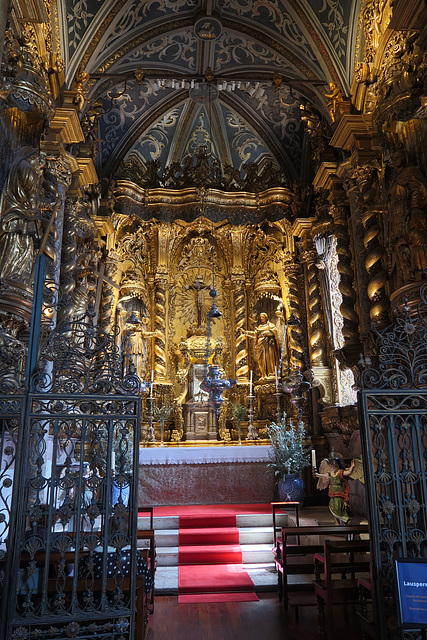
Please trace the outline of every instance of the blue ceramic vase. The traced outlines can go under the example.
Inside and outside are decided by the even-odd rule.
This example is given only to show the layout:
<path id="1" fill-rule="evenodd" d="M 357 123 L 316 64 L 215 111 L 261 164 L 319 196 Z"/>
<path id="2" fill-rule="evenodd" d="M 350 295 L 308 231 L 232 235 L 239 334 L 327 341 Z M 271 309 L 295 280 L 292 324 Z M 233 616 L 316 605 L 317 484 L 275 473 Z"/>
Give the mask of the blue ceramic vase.
<path id="1" fill-rule="evenodd" d="M 302 504 L 304 497 L 305 489 L 305 485 L 303 479 L 297 474 L 289 474 L 280 479 L 278 485 L 279 501 L 297 501 Z"/>

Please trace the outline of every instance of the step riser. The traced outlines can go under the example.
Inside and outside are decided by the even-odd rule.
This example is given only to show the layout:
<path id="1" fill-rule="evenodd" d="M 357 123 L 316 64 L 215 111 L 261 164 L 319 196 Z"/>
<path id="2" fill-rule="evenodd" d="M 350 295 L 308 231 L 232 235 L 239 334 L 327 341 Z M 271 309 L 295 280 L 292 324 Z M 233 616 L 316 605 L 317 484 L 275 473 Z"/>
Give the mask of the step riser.
<path id="1" fill-rule="evenodd" d="M 242 548 L 242 560 L 244 564 L 272 563 L 272 554 L 273 540 L 272 519 L 270 514 L 252 514 L 235 517 L 239 536 L 238 540 Z M 179 527 L 179 517 L 159 517 L 154 519 L 157 561 L 157 567 L 178 567 Z M 141 529 L 150 527 L 149 518 L 139 518 L 138 527 Z M 213 544 L 205 541 L 203 532 L 197 540 L 197 544 Z M 285 516 L 280 524 L 284 526 L 291 523 Z M 143 546 L 142 539 L 138 545 Z M 216 559 L 206 561 L 212 562 Z"/>
<path id="2" fill-rule="evenodd" d="M 251 531 L 239 530 L 239 544 L 271 544 L 273 547 L 273 534 L 271 530 L 265 531 L 261 530 L 258 532 L 257 530 Z M 156 533 L 155 540 L 156 538 L 156 546 L 158 550 L 165 547 L 178 546 L 179 542 L 179 536 L 177 531 L 165 533 Z M 232 543 L 231 540 L 223 543 Z M 204 542 L 201 538 L 200 543 Z"/>
<path id="3" fill-rule="evenodd" d="M 271 514 L 251 514 L 247 515 L 236 515 L 236 523 L 238 528 L 251 527 L 272 527 L 272 518 Z M 167 529 L 179 529 L 179 516 L 162 516 L 154 518 L 154 529 L 157 531 Z M 145 517 L 140 517 L 138 520 L 138 529 L 146 529 L 150 528 L 150 519 Z M 283 518 L 283 527 L 294 524 L 285 515 Z"/>
<path id="4" fill-rule="evenodd" d="M 242 551 L 242 560 L 244 564 L 272 563 L 273 554 L 271 548 L 258 550 L 250 550 L 246 551 L 243 546 Z M 172 548 L 169 553 L 163 549 L 157 551 L 157 566 L 169 567 L 178 566 L 178 548 Z"/>

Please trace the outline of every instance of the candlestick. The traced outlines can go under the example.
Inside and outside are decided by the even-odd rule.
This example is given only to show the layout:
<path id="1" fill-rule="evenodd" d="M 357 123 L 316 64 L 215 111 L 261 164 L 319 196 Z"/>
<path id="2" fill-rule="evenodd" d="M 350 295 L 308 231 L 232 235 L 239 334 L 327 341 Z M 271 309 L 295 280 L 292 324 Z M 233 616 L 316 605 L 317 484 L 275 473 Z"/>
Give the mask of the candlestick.
<path id="1" fill-rule="evenodd" d="M 315 468 L 317 467 L 316 460 L 316 451 L 314 449 L 312 450 L 311 451 L 312 467 Z"/>
<path id="2" fill-rule="evenodd" d="M 254 440 L 258 439 L 258 436 L 257 431 L 253 424 L 254 420 L 254 416 L 253 403 L 254 397 L 251 393 L 249 396 L 249 422 L 246 440 Z"/>

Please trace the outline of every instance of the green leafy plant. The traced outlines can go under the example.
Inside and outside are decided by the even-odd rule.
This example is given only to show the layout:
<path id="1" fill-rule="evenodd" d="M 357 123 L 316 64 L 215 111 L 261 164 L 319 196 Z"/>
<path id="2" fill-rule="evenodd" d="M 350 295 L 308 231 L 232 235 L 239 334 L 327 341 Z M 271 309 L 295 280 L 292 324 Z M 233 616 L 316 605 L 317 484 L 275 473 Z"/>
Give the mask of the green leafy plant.
<path id="1" fill-rule="evenodd" d="M 232 415 L 233 417 L 238 423 L 242 421 L 245 417 L 247 412 L 247 408 L 243 405 L 238 403 L 232 405 Z"/>
<path id="2" fill-rule="evenodd" d="M 167 420 L 173 411 L 173 406 L 171 405 L 162 405 L 160 408 L 156 407 L 153 408 L 153 415 L 154 419 L 164 425 Z"/>
<path id="3" fill-rule="evenodd" d="M 247 408 L 242 404 L 238 403 L 236 403 L 232 405 L 232 415 L 235 420 L 236 420 L 238 427 L 238 431 L 239 443 L 241 443 L 241 422 L 245 417 L 247 412 Z"/>
<path id="4" fill-rule="evenodd" d="M 286 475 L 291 474 L 301 474 L 302 470 L 310 464 L 311 447 L 309 438 L 302 420 L 295 426 L 291 419 L 287 425 L 285 413 L 280 424 L 272 423 L 266 426 L 268 436 L 272 449 L 271 461 L 269 465 L 273 470 L 278 481 Z"/>
<path id="5" fill-rule="evenodd" d="M 162 405 L 160 408 L 156 407 L 153 408 L 153 416 L 156 421 L 160 422 L 161 428 L 161 444 L 163 444 L 163 440 L 164 428 L 165 423 L 175 408 L 171 405 Z"/>

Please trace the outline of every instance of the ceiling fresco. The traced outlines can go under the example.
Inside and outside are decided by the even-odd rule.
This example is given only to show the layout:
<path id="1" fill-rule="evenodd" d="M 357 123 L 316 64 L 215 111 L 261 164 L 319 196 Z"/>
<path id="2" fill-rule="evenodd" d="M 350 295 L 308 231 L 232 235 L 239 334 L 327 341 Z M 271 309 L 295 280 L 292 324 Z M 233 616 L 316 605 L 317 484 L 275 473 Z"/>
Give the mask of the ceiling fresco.
<path id="1" fill-rule="evenodd" d="M 202 144 L 222 165 L 229 164 L 239 171 L 245 171 L 244 166 L 267 158 L 284 172 L 289 182 L 302 178 L 305 139 L 300 106 L 308 102 L 314 105 L 327 122 L 326 97 L 329 82 L 335 82 L 347 96 L 355 52 L 354 16 L 359 4 L 356 0 L 180 0 L 66 0 L 60 13 L 64 42 L 69 43 L 63 54 L 67 64 L 67 83 L 71 88 L 77 72 L 86 71 L 90 77 L 86 84 L 86 100 L 81 116 L 94 104 L 100 105 L 99 146 L 96 160 L 99 176 L 112 175 L 129 156 L 138 157 L 141 163 L 154 162 L 161 172 L 173 162 L 183 162 L 188 155 L 197 154 Z"/>

